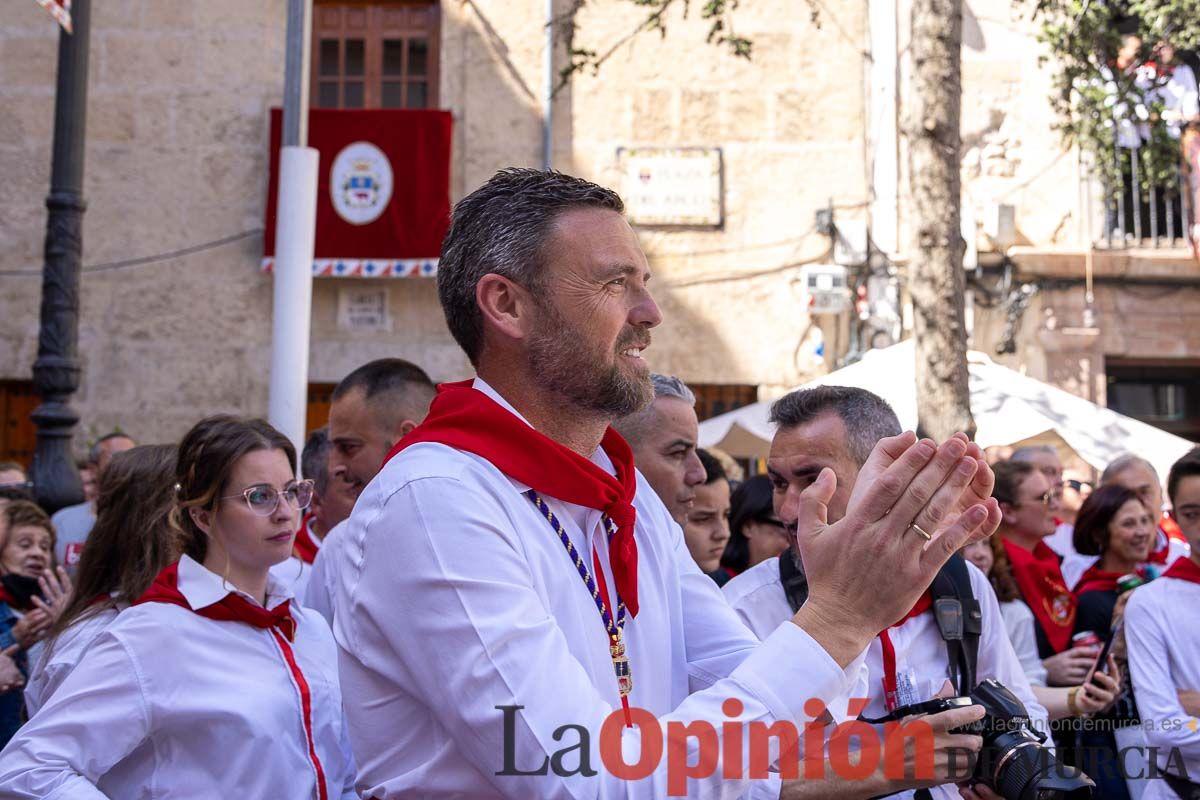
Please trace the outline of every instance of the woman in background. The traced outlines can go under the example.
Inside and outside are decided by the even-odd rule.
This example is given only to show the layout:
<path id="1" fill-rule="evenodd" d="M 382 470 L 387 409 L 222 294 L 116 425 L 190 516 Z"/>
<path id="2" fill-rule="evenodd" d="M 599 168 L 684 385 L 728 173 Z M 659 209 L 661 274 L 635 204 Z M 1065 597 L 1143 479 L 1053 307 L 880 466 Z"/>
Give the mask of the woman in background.
<path id="1" fill-rule="evenodd" d="M 83 797 L 141 798 L 145 800 L 228 797 L 354 798 L 354 768 L 347 741 L 338 680 L 335 642 L 323 617 L 296 604 L 287 586 L 271 579 L 270 568 L 290 556 L 301 512 L 311 500 L 312 483 L 295 479 L 296 454 L 290 441 L 266 422 L 221 415 L 202 420 L 181 441 L 175 475 L 177 497 L 172 519 L 182 535 L 184 555 L 157 575 L 150 588 L 100 634 L 59 688 L 0 755 L 0 795 L 6 798 Z"/>
<path id="2" fill-rule="evenodd" d="M 93 641 L 133 600 L 143 595 L 160 571 L 179 557 L 179 538 L 168 521 L 175 502 L 173 489 L 177 448 L 173 445 L 146 445 L 115 454 L 105 470 L 98 489 L 96 522 L 80 558 L 74 595 L 50 631 L 43 656 L 33 670 L 25 691 L 26 708 L 32 717 L 68 676 Z"/>
<path id="3" fill-rule="evenodd" d="M 730 537 L 720 561 L 720 567 L 714 575 L 721 575 L 717 582 L 721 584 L 763 561 L 780 555 L 788 549 L 790 544 L 782 522 L 773 511 L 773 489 L 770 479 L 765 475 L 754 475 L 738 485 L 731 495 Z"/>

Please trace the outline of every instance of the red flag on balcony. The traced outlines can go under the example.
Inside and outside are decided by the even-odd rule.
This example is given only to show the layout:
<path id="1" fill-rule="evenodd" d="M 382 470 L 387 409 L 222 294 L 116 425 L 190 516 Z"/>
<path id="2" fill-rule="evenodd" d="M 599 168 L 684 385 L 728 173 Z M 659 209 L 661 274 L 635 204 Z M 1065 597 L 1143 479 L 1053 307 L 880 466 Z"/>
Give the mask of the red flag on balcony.
<path id="1" fill-rule="evenodd" d="M 55 19 L 67 33 L 72 33 L 71 10 L 71 0 L 36 0 L 42 7 L 48 10 Z"/>
<path id="2" fill-rule="evenodd" d="M 314 276 L 375 277 L 433 276 L 450 212 L 449 191 L 452 117 L 449 111 L 404 109 L 353 110 L 315 109 L 309 113 L 308 145 L 319 151 Z M 265 230 L 263 269 L 272 269 L 275 248 L 279 154 L 282 138 L 282 111 L 274 108 L 271 113 L 270 171 Z"/>

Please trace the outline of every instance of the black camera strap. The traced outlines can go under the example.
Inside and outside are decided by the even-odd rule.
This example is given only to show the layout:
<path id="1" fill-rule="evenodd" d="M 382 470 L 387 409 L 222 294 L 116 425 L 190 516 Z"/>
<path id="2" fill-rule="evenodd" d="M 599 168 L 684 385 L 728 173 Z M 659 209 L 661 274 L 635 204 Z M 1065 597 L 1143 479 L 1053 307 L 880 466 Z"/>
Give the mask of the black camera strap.
<path id="1" fill-rule="evenodd" d="M 797 612 L 807 599 L 808 593 L 808 586 L 806 576 L 796 564 L 796 557 L 793 551 L 789 549 L 784 551 L 779 557 L 779 568 L 781 584 L 793 614 Z"/>
<path id="2" fill-rule="evenodd" d="M 974 595 L 966 562 L 957 552 L 951 557 L 934 578 L 931 588 L 934 614 L 942 637 L 946 643 L 951 680 L 960 696 L 968 695 L 976 685 L 979 644 L 982 628 L 982 616 L 980 604 Z"/>

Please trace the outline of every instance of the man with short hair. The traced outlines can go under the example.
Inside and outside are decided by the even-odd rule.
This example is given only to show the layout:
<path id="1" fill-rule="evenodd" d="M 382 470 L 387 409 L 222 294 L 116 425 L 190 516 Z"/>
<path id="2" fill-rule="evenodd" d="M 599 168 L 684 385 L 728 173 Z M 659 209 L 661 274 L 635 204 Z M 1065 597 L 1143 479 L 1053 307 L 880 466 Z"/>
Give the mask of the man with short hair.
<path id="1" fill-rule="evenodd" d="M 865 667 L 866 718 L 880 718 L 904 706 L 932 699 L 935 695 L 966 694 L 978 682 L 992 677 L 1008 687 L 1025 705 L 1035 724 L 1048 725 L 1047 713 L 1035 697 L 1008 638 L 994 593 L 987 578 L 975 566 L 959 561 L 964 606 L 974 601 L 980 615 L 976 657 L 961 653 L 956 642 L 954 656 L 934 614 L 932 589 L 896 623 L 882 630 L 868 648 Z M 775 486 L 775 511 L 790 532 L 796 529 L 800 496 L 824 470 L 832 470 L 838 477 L 838 491 L 827 505 L 830 521 L 843 518 L 861 471 L 878 441 L 900 434 L 901 426 L 893 410 L 881 397 L 861 388 L 825 385 L 788 394 L 773 404 L 769 420 L 777 426 L 768 457 L 768 474 Z M 811 572 L 804 569 L 806 554 L 803 547 L 761 562 L 730 580 L 723 588 L 727 601 L 759 638 L 767 638 L 804 603 Z M 976 499 L 989 496 L 991 475 L 980 461 L 962 480 Z M 958 789 L 951 782 L 930 790 L 935 797 L 959 798 Z M 980 449 L 961 440 L 959 449 L 969 458 L 982 459 Z M 951 520 L 930 519 L 925 530 L 932 531 Z M 947 680 L 947 675 L 961 676 L 955 685 Z M 942 570 L 953 584 L 949 565 Z"/>
<path id="2" fill-rule="evenodd" d="M 718 568 L 730 535 L 731 489 L 724 469 L 714 456 L 702 449 L 697 449 L 696 453 L 705 470 L 705 478 L 702 484 L 695 487 L 694 501 L 683 526 L 684 540 L 691 555 L 702 572 L 716 579 L 713 574 Z"/>
<path id="3" fill-rule="evenodd" d="M 1197 695 L 1200 685 L 1200 627 L 1195 624 L 1195 611 L 1200 605 L 1200 448 L 1194 448 L 1173 465 L 1168 476 L 1168 492 L 1179 528 L 1190 544 L 1190 555 L 1172 562 L 1162 577 L 1133 591 L 1123 615 L 1130 671 L 1140 717 L 1149 723 L 1143 729 L 1150 752 L 1155 754 L 1161 779 L 1147 781 L 1143 800 L 1168 800 L 1200 796 L 1200 731 L 1195 724 Z"/>
<path id="4" fill-rule="evenodd" d="M 339 477 L 332 477 L 328 466 L 332 448 L 327 429 L 323 426 L 309 434 L 301 454 L 300 464 L 302 477 L 313 481 L 314 488 L 310 504 L 302 517 L 290 557 L 271 568 L 271 574 L 279 581 L 290 586 L 295 597 L 304 598 L 312 575 L 312 566 L 326 537 L 332 529 L 349 515 L 356 493 L 355 489 L 340 477 L 345 468 L 340 468 Z"/>
<path id="5" fill-rule="evenodd" d="M 317 611 L 332 625 L 335 611 L 334 583 L 341 568 L 342 521 L 348 516 L 359 494 L 381 468 L 387 454 L 401 438 L 409 433 L 425 418 L 437 389 L 426 372 L 415 364 L 401 358 L 383 358 L 362 365 L 345 377 L 334 389 L 327 428 L 329 445 L 326 467 L 331 494 L 336 494 L 347 513 L 328 532 L 317 550 L 302 597 L 304 605 Z"/>
<path id="6" fill-rule="evenodd" d="M 74 577 L 83 546 L 95 522 L 95 498 L 76 505 L 62 508 L 53 515 L 52 522 L 56 531 L 55 557 L 57 563 L 65 568 L 70 576 Z M 112 456 L 136 446 L 136 442 L 128 435 L 118 430 L 114 430 L 98 439 L 89 450 L 88 462 L 92 467 L 97 485 Z"/>
<path id="7" fill-rule="evenodd" d="M 695 396 L 682 380 L 676 377 L 652 373 L 650 379 L 654 389 L 654 400 L 650 405 L 614 422 L 613 427 L 629 444 L 633 451 L 635 464 L 667 508 L 673 519 L 681 525 L 685 524 L 695 496 L 697 487 L 705 483 L 705 470 L 696 454 L 698 438 L 698 422 L 695 410 Z"/>
<path id="8" fill-rule="evenodd" d="M 930 545 L 906 530 L 913 519 L 939 515 L 958 502 L 956 445 L 918 442 L 910 434 L 880 443 L 844 521 L 827 526 L 823 510 L 834 490 L 832 476 L 824 475 L 802 501 L 800 532 L 822 572 L 804 609 L 760 644 L 737 619 L 713 582 L 697 569 L 667 509 L 634 467 L 631 449 L 610 425 L 652 402 L 653 389 L 642 353 L 662 315 L 647 289 L 648 264 L 615 192 L 561 173 L 507 168 L 456 205 L 441 252 L 437 285 L 447 325 L 477 371 L 474 380 L 442 386 L 423 425 L 405 438 L 360 496 L 345 528 L 346 568 L 338 573 L 335 627 L 345 708 L 363 796 L 387 800 L 404 796 L 607 797 L 737 797 L 839 796 L 829 784 L 768 775 L 752 781 L 745 771 L 751 759 L 681 774 L 681 764 L 652 763 L 635 785 L 614 760 L 638 764 L 643 745 L 665 752 L 663 731 L 706 722 L 713 736 L 686 748 L 716 757 L 728 732 L 725 721 L 804 724 L 848 690 L 847 670 L 877 632 L 918 598 L 912 584 L 928 580 L 959 546 L 989 533 L 986 507 L 979 503 Z M 983 711 L 966 707 L 930 717 L 938 753 L 948 744 L 978 749 L 979 738 L 948 733 Z M 863 797 L 874 793 L 881 772 L 848 788 Z"/>

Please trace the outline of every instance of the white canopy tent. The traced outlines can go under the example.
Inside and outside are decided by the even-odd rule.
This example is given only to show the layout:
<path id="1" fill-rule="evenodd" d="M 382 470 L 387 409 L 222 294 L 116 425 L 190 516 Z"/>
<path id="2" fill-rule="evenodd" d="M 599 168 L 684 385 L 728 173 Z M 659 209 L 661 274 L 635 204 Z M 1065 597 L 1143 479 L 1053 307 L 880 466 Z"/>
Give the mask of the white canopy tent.
<path id="1" fill-rule="evenodd" d="M 981 447 L 1013 445 L 1053 431 L 1084 461 L 1099 470 L 1120 453 L 1133 451 L 1153 463 L 1163 482 L 1172 463 L 1195 445 L 1191 442 L 1001 366 L 980 352 L 968 352 L 971 404 L 977 427 L 976 440 Z M 801 386 L 807 388 L 823 385 L 844 385 L 868 389 L 888 401 L 907 430 L 915 428 L 917 420 L 915 356 L 911 339 L 888 348 L 870 351 L 859 361 Z M 770 401 L 762 401 L 707 420 L 700 425 L 699 437 L 702 447 L 716 447 L 736 457 L 766 457 L 774 430 L 768 419 Z"/>

